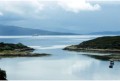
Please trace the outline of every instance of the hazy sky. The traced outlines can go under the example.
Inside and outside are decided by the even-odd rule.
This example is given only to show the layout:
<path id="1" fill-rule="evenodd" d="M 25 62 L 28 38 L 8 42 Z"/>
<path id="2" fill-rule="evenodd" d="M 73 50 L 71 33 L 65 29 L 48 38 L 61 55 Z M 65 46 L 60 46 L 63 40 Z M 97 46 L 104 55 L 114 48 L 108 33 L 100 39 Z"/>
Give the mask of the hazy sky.
<path id="1" fill-rule="evenodd" d="M 119 31 L 120 29 L 120 0 L 0 0 L 0 24 L 7 25 L 11 25 L 20 26 L 28 28 L 34 28 L 47 30 L 58 31 L 67 32 L 84 33 L 102 31 Z"/>

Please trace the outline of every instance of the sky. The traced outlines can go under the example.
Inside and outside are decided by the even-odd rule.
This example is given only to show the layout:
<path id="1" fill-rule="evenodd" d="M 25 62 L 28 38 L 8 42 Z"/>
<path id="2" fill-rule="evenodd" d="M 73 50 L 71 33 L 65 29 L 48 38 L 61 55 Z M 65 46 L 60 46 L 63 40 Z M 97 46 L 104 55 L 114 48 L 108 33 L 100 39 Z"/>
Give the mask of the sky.
<path id="1" fill-rule="evenodd" d="M 97 32 L 106 31 L 120 31 L 120 0 L 0 0 L 0 24 L 5 25 L 9 25 L 18 26 L 26 28 L 31 28 L 47 30 L 54 31 L 64 32 L 83 33 Z"/>

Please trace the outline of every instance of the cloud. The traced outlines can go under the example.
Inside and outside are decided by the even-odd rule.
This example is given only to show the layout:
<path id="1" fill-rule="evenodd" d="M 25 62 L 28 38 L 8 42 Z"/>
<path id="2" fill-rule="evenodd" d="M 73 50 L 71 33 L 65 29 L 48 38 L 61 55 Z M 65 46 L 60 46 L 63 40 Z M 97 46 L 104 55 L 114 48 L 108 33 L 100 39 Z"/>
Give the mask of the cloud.
<path id="1" fill-rule="evenodd" d="M 41 3 L 37 0 L 27 0 L 23 1 L 23 0 L 22 1 L 18 0 L 19 1 L 7 0 L 2 1 L 4 0 L 0 0 L 0 12 L 3 13 L 8 14 L 6 13 L 11 13 L 19 15 L 25 15 L 23 16 L 27 15 L 25 16 L 31 16 L 39 13 L 43 8 L 43 4 Z"/>
<path id="2" fill-rule="evenodd" d="M 85 0 L 88 2 L 93 3 L 97 4 L 95 3 L 100 4 L 120 4 L 120 0 Z"/>
<path id="3" fill-rule="evenodd" d="M 16 0 L 18 1 L 12 0 L 0 0 L 0 12 L 3 12 L 15 13 L 19 15 L 27 15 L 25 16 L 39 14 L 42 10 L 46 9 L 50 9 L 47 7 L 51 7 L 53 5 L 57 8 L 56 4 L 57 5 L 58 5 L 64 9 L 68 11 L 77 12 L 78 12 L 82 10 L 90 10 L 95 11 L 93 10 L 98 10 L 100 9 L 100 5 L 97 4 L 93 5 L 92 5 L 88 2 L 85 1 L 87 0 Z M 46 7 L 48 8 L 43 8 Z M 3 15 L 2 13 L 0 14 Z M 51 4 L 52 3 L 54 4 Z"/>
<path id="4" fill-rule="evenodd" d="M 93 5 L 88 2 L 85 0 L 60 0 L 58 1 L 58 5 L 59 5 L 63 8 L 68 11 L 71 11 L 77 13 L 80 11 L 87 10 L 94 11 L 95 10 L 99 10 L 101 8 L 99 4 L 95 4 Z"/>
<path id="5" fill-rule="evenodd" d="M 62 8 L 67 11 L 71 12 L 78 13 L 81 11 L 93 11 L 100 10 L 101 8 L 101 3 L 120 3 L 120 0 L 16 0 L 18 1 L 12 0 L 0 0 L 0 16 L 5 14 L 9 12 L 9 13 L 13 13 L 19 15 L 24 15 L 25 18 L 25 16 L 28 17 L 28 16 L 31 17 L 29 16 L 33 17 L 31 16 L 35 17 L 35 16 L 39 17 L 43 10 L 50 11 L 49 9 L 52 7 L 57 8 L 58 8 L 58 5 L 61 9 Z M 52 10 L 51 11 L 52 13 Z"/>

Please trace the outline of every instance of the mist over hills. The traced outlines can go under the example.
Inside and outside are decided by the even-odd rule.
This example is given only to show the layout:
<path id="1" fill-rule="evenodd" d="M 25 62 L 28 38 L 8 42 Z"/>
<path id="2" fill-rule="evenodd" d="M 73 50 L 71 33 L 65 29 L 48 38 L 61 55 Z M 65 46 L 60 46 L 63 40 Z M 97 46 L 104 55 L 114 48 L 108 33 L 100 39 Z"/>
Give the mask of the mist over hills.
<path id="1" fill-rule="evenodd" d="M 0 25 L 0 35 L 6 36 L 15 35 L 36 35 L 34 34 L 39 35 L 78 35 L 74 33 L 68 33 L 56 32 L 44 30 L 39 29 L 25 28 L 16 26 L 12 26 Z"/>
<path id="2" fill-rule="evenodd" d="M 120 35 L 120 31 L 105 31 L 101 32 L 94 32 L 88 34 L 92 35 Z"/>

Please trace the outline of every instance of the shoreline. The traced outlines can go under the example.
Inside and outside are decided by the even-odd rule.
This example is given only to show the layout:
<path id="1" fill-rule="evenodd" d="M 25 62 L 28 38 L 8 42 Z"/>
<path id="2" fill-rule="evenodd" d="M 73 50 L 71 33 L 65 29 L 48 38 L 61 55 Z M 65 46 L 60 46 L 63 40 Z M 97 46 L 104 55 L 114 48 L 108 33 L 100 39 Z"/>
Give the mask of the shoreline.
<path id="1" fill-rule="evenodd" d="M 90 48 L 92 49 L 84 48 L 77 48 L 77 46 L 75 45 L 71 45 L 73 46 L 69 46 L 63 49 L 64 50 L 72 51 L 79 52 L 83 52 L 96 53 L 101 53 L 101 55 L 95 55 L 87 54 L 83 54 L 83 55 L 96 59 L 104 61 L 110 61 L 111 59 L 114 60 L 120 60 L 120 50 L 118 49 L 94 49 Z M 107 53 L 105 54 L 110 53 L 110 55 L 104 55 L 104 53 Z M 103 53 L 103 54 L 102 55 L 102 53 Z"/>
<path id="2" fill-rule="evenodd" d="M 33 53 L 33 52 L 35 49 L 22 44 L 23 43 L 12 44 L 14 43 L 7 43 L 1 42 L 0 45 L 0 57 L 35 57 L 44 56 L 48 56 L 52 54 L 40 53 Z"/>
<path id="3" fill-rule="evenodd" d="M 71 45 L 73 46 L 69 46 L 63 49 L 64 50 L 72 51 L 81 52 L 92 52 L 105 53 L 120 53 L 120 50 L 118 49 L 99 49 L 87 48 L 77 48 L 77 45 Z"/>
<path id="4" fill-rule="evenodd" d="M 86 48 L 78 48 L 77 45 L 74 45 L 66 47 L 62 50 L 74 51 L 77 52 L 86 52 L 97 53 L 101 53 L 101 54 L 102 55 L 97 55 L 83 54 L 85 55 L 92 58 L 101 60 L 106 61 L 110 61 L 110 59 L 115 59 L 113 60 L 119 59 L 120 61 L 120 50 L 118 49 L 100 49 Z M 107 53 L 105 54 L 110 53 L 110 55 L 106 55 L 102 54 L 103 53 Z"/>
<path id="5" fill-rule="evenodd" d="M 4 51 L 0 51 L 0 57 L 35 57 L 39 56 L 37 57 L 42 56 L 48 56 L 52 54 L 40 53 L 35 53 L 28 51 L 20 51 L 10 50 L 6 50 Z"/>
<path id="6" fill-rule="evenodd" d="M 86 56 L 96 59 L 104 61 L 110 61 L 111 60 L 116 61 L 120 61 L 120 55 L 119 54 L 115 54 L 114 56 L 114 54 L 108 55 L 93 55 L 83 54 Z"/>
<path id="7" fill-rule="evenodd" d="M 10 53 L 3 53 L 1 54 L 0 52 L 0 58 L 3 57 L 37 57 L 46 56 L 50 56 L 52 54 L 40 53 L 30 53 L 26 52 L 28 53 L 22 52 L 18 52 L 20 53 L 14 52 Z"/>
<path id="8" fill-rule="evenodd" d="M 120 36 L 104 36 L 102 37 L 97 37 L 97 38 L 85 41 L 84 41 L 77 45 L 73 45 L 65 47 L 63 50 L 76 51 L 80 52 L 78 51 L 87 52 L 91 52 L 106 53 L 119 53 L 120 55 Z"/>

